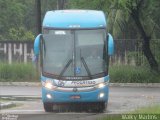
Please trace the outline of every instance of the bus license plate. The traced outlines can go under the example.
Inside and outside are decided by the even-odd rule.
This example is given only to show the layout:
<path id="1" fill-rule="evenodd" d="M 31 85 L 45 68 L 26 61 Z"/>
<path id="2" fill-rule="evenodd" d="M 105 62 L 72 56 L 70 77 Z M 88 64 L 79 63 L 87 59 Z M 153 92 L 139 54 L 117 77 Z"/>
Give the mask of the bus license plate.
<path id="1" fill-rule="evenodd" d="M 80 99 L 80 96 L 78 95 L 74 95 L 69 98 L 73 99 Z"/>

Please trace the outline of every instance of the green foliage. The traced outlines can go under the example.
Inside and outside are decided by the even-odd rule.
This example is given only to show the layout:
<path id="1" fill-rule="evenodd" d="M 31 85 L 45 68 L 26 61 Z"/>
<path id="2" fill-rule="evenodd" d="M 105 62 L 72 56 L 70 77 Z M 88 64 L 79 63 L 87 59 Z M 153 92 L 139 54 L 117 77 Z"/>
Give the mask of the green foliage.
<path id="1" fill-rule="evenodd" d="M 86 0 L 88 1 L 84 0 L 68 0 L 68 8 L 75 9 L 88 9 L 99 10 L 103 10 L 105 12 L 109 12 L 109 8 L 108 10 L 109 6 L 110 8 L 111 0 Z"/>
<path id="2" fill-rule="evenodd" d="M 107 17 L 108 25 L 108 31 L 113 34 L 114 38 L 128 38 L 126 39 L 140 38 L 140 35 L 135 25 L 133 20 L 130 15 L 130 7 L 136 8 L 137 7 L 137 3 L 141 0 L 86 0 L 68 0 L 68 2 L 67 7 L 73 9 L 90 9 L 103 10 Z M 145 1 L 143 6 L 142 6 L 140 14 L 145 30 L 155 38 L 158 38 L 159 34 L 158 35 L 158 31 L 160 31 L 160 27 L 159 26 L 160 22 L 158 16 L 160 16 L 158 10 L 159 12 L 160 8 L 158 6 L 160 3 L 158 0 L 152 1 L 154 0 L 143 0 Z"/>
<path id="3" fill-rule="evenodd" d="M 146 58 L 141 50 L 142 49 L 142 45 L 140 41 L 139 42 L 136 47 L 136 50 L 138 51 L 131 52 L 127 52 L 126 56 L 127 56 L 128 63 L 131 63 L 132 60 L 134 60 L 136 65 L 139 66 L 144 66 L 149 68 L 149 63 L 148 63 Z M 160 64 L 160 40 L 158 39 L 152 39 L 150 43 L 151 43 L 150 46 L 154 56 L 155 56 L 156 61 L 157 59 L 158 64 Z"/>
<path id="4" fill-rule="evenodd" d="M 129 13 L 130 11 L 129 7 L 136 7 L 138 2 L 141 0 L 66 0 L 66 9 L 88 9 L 103 10 L 107 17 L 106 16 L 108 23 L 108 31 L 114 35 L 114 38 L 136 38 L 140 37 L 139 32 L 138 32 L 133 20 L 131 18 Z M 35 1 L 33 0 L 1 0 L 0 3 L 0 15 L 1 13 L 0 22 L 0 40 L 4 40 L 19 39 L 23 40 L 26 39 L 32 39 L 33 41 L 33 36 L 37 35 L 36 34 L 36 23 L 35 14 L 36 16 L 35 7 Z M 144 3 L 140 10 L 141 21 L 143 21 L 143 25 L 145 29 L 148 33 L 152 35 L 153 38 L 159 38 L 160 36 L 159 31 L 160 33 L 160 18 L 159 20 L 160 12 L 160 6 L 160 1 L 158 0 L 144 0 Z M 57 0 L 41 0 L 42 14 L 42 19 L 43 19 L 45 12 L 49 10 L 53 10 L 57 9 Z M 18 33 L 22 35 L 24 31 L 26 33 L 25 37 L 22 38 L 22 36 L 18 36 Z M 11 33 L 14 32 L 15 34 Z M 20 30 L 23 29 L 23 31 Z"/>
<path id="5" fill-rule="evenodd" d="M 144 64 L 144 61 L 142 61 L 144 57 L 145 56 L 141 53 L 137 52 L 129 52 L 127 55 L 127 59 L 129 64 L 134 58 L 135 62 L 135 63 L 137 66 L 140 65 Z"/>
<path id="6" fill-rule="evenodd" d="M 157 114 L 158 115 L 159 114 L 160 116 L 160 104 L 156 105 L 154 105 L 146 107 L 140 108 L 132 112 L 132 113 L 137 114 Z M 153 99 L 152 97 L 151 99 Z"/>
<path id="7" fill-rule="evenodd" d="M 109 73 L 111 78 L 111 82 L 127 83 L 159 83 L 160 81 L 160 74 L 151 72 L 149 68 L 144 66 L 139 66 L 123 65 L 112 65 L 114 66 L 110 66 L 110 70 Z"/>
<path id="8" fill-rule="evenodd" d="M 154 56 L 155 56 L 155 59 L 156 59 L 159 65 L 160 65 L 160 39 L 157 40 L 151 40 L 151 45 L 150 46 Z M 160 67 L 160 66 L 159 67 Z M 160 68 L 159 68 L 160 69 Z"/>
<path id="9" fill-rule="evenodd" d="M 109 114 L 104 117 L 101 117 L 96 120 L 122 120 L 121 117 L 122 119 L 121 115 L 117 114 Z"/>
<path id="10" fill-rule="evenodd" d="M 1 16 L 0 21 L 0 34 L 1 32 L 0 40 L 34 40 L 34 34 L 33 36 L 35 30 L 34 29 L 34 24 L 36 23 L 33 24 L 34 19 L 30 20 L 28 19 L 33 18 L 33 16 L 32 14 L 34 10 L 33 4 L 34 6 L 34 1 L 28 0 L 27 0 L 28 2 L 23 1 L 19 0 L 1 0 L 0 3 L 0 12 Z M 32 13 L 29 14 L 28 11 L 30 11 L 32 9 Z M 32 25 L 32 27 L 29 26 Z"/>
<path id="11" fill-rule="evenodd" d="M 159 33 L 158 35 L 157 32 L 158 30 L 160 33 L 160 25 L 159 27 L 160 21 L 158 16 L 160 16 L 160 13 L 158 12 L 160 9 L 158 6 L 160 5 L 160 1 L 158 0 L 118 0 L 120 1 L 116 1 L 117 7 L 118 5 L 117 9 L 123 10 L 123 13 L 127 14 L 127 17 L 130 17 L 131 11 L 133 9 L 138 10 L 138 12 L 142 25 L 143 23 L 143 29 L 144 27 L 145 31 L 149 37 L 151 35 L 152 39 L 154 36 L 154 38 L 158 38 L 159 37 Z M 127 21 L 125 22 L 130 23 L 132 24 L 133 21 Z M 131 25 L 130 27 L 130 29 L 132 29 Z M 139 34 L 138 32 L 135 34 Z M 123 20 L 125 20 L 124 18 Z"/>
<path id="12" fill-rule="evenodd" d="M 35 8 L 36 10 L 35 1 L 36 0 L 0 0 L 0 16 L 1 14 L 0 21 L 0 40 L 34 40 L 34 39 L 36 35 L 36 13 Z M 43 19 L 45 13 L 49 10 L 53 10 L 57 8 L 56 3 L 58 2 L 55 0 L 41 0 L 41 4 L 42 16 Z"/>
<path id="13" fill-rule="evenodd" d="M 29 82 L 38 81 L 38 77 L 39 77 L 37 74 L 35 69 L 34 69 L 32 64 L 28 63 L 29 64 L 19 63 L 8 64 L 6 63 L 0 63 L 0 82 L 10 82 L 8 81 L 13 82 L 18 81 L 23 82 L 27 82 L 25 81 Z"/>
<path id="14" fill-rule="evenodd" d="M 11 28 L 9 29 L 8 38 L 11 40 L 20 40 L 18 41 L 23 40 L 34 40 L 34 36 L 32 32 L 30 31 L 25 30 L 23 27 L 18 28 L 20 29 Z"/>
<path id="15" fill-rule="evenodd" d="M 148 115 L 153 115 L 157 117 L 154 117 L 158 119 L 160 116 L 160 105 L 158 104 L 159 105 L 154 105 L 141 108 L 135 110 L 135 111 L 127 113 L 124 113 L 124 115 L 131 115 L 133 118 L 136 117 L 136 120 L 142 120 L 143 119 L 139 117 L 139 115 L 142 115 L 147 117 L 145 118 L 146 117 L 142 118 L 145 120 L 147 120 L 148 116 L 147 118 Z M 119 114 L 109 115 L 109 113 L 106 117 L 102 117 L 96 120 L 123 120 L 122 117 L 123 114 Z M 126 117 L 126 120 L 130 120 L 132 119 L 127 119 Z"/>

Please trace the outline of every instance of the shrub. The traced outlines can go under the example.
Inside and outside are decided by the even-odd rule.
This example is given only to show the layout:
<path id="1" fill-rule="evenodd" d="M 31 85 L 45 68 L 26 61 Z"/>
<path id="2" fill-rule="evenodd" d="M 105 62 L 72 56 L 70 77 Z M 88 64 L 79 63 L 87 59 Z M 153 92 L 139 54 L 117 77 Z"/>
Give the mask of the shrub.
<path id="1" fill-rule="evenodd" d="M 23 81 L 27 82 L 26 81 L 30 82 L 34 81 L 38 81 L 38 77 L 39 77 L 36 71 L 31 63 L 23 64 L 25 63 L 16 63 L 10 64 L 4 63 L 0 63 L 0 80 L 1 82 L 14 81 L 18 81 L 25 82 Z"/>
<path id="2" fill-rule="evenodd" d="M 151 72 L 150 69 L 144 66 L 139 66 L 123 65 L 112 65 L 114 66 L 110 66 L 110 68 L 109 73 L 111 78 L 111 82 L 115 82 L 130 83 L 156 83 L 156 82 L 158 83 L 160 79 L 160 74 Z"/>

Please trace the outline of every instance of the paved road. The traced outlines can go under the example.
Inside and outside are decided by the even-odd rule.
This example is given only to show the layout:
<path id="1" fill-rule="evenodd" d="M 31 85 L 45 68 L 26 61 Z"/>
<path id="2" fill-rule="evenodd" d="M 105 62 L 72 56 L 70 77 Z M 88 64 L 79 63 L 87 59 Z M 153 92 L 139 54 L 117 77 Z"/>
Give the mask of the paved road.
<path id="1" fill-rule="evenodd" d="M 25 115 L 21 115 L 20 118 L 24 118 L 19 120 L 22 120 L 28 119 L 30 120 L 34 118 L 34 120 L 41 120 L 44 116 L 44 119 L 48 120 L 49 119 L 54 118 L 54 120 L 62 120 L 60 119 L 71 120 L 77 119 L 80 120 L 86 120 L 93 119 L 93 120 L 106 115 L 106 114 L 110 114 L 121 113 L 131 111 L 140 107 L 147 106 L 147 105 L 160 104 L 160 88 L 156 88 L 134 87 L 110 87 L 110 91 L 109 102 L 106 112 L 102 114 L 88 113 L 83 112 L 81 113 L 69 112 L 53 113 L 49 114 L 44 112 L 42 103 L 40 99 L 31 101 L 18 101 L 24 105 L 10 109 L 1 110 L 0 113 L 6 113 L 23 114 L 27 114 Z M 40 97 L 41 95 L 41 89 L 40 87 L 36 87 L 22 86 L 24 87 L 18 86 L 0 86 L 0 93 L 1 97 L 4 96 L 22 96 L 20 97 L 27 96 L 36 96 Z M 39 115 L 43 113 L 43 116 Z M 28 114 L 33 114 L 31 115 L 26 115 Z"/>
<path id="2" fill-rule="evenodd" d="M 25 96 L 39 96 L 40 98 L 41 94 L 41 87 L 27 86 L 0 86 L 0 95 L 3 96 L 22 96 L 20 95 Z"/>

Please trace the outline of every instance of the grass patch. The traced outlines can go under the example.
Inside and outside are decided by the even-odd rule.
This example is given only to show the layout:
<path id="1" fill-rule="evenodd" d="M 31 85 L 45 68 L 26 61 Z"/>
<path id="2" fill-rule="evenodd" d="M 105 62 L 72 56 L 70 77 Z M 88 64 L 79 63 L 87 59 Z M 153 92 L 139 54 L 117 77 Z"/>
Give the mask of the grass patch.
<path id="1" fill-rule="evenodd" d="M 26 81 L 28 82 L 32 82 L 39 81 L 38 78 L 40 76 L 38 76 L 36 71 L 32 64 L 33 63 L 26 63 L 28 64 L 20 63 L 16 63 L 10 64 L 4 63 L 0 63 L 0 82 L 26 82 Z"/>
<path id="2" fill-rule="evenodd" d="M 122 114 L 108 115 L 105 116 L 107 117 L 103 117 L 96 120 L 125 120 L 123 119 L 127 120 L 134 120 L 131 118 L 136 117 L 136 120 L 148 120 L 152 119 L 159 120 L 160 118 L 160 105 L 155 105 L 153 106 L 152 106 L 140 108 L 132 112 L 125 114 L 126 113 Z M 128 116 L 128 119 L 127 118 Z"/>
<path id="3" fill-rule="evenodd" d="M 110 66 L 110 68 L 109 73 L 111 78 L 111 82 L 127 83 L 159 83 L 160 81 L 160 74 L 152 72 L 151 72 L 149 68 L 141 66 L 137 66 L 125 65 L 114 65 Z"/>
<path id="4" fill-rule="evenodd" d="M 133 112 L 135 114 L 160 114 L 160 105 L 156 105 L 147 107 L 140 108 L 138 109 Z"/>
<path id="5" fill-rule="evenodd" d="M 114 114 L 116 115 L 106 115 L 106 117 L 100 118 L 96 120 L 121 120 L 121 115 Z"/>
<path id="6" fill-rule="evenodd" d="M 3 102 L 7 102 L 11 100 L 7 99 L 0 98 L 0 103 Z"/>

